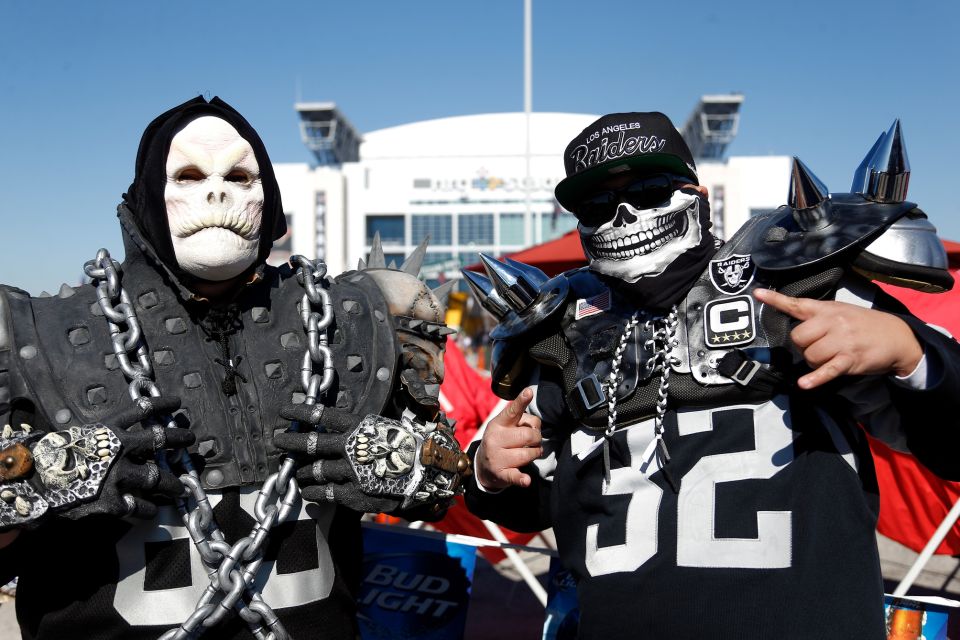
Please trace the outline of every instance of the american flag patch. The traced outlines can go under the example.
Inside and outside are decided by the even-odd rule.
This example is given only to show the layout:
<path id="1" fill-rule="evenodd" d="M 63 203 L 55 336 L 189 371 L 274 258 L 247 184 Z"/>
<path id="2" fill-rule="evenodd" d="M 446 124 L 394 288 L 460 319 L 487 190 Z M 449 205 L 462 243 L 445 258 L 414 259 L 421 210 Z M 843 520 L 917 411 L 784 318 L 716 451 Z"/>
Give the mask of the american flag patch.
<path id="1" fill-rule="evenodd" d="M 610 306 L 610 290 L 608 289 L 601 293 L 586 299 L 578 299 L 576 305 L 575 316 L 575 320 L 577 320 L 609 310 Z"/>

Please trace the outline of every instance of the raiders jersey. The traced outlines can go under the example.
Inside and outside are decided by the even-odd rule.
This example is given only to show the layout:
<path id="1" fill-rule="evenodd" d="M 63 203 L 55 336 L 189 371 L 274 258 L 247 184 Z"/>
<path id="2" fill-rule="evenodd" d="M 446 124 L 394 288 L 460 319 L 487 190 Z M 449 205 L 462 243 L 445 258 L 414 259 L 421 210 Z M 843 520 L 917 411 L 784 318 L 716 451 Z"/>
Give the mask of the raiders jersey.
<path id="1" fill-rule="evenodd" d="M 878 507 L 877 485 L 866 439 L 858 423 L 895 448 L 911 451 L 941 476 L 957 477 L 958 467 L 947 455 L 959 439 L 941 419 L 956 410 L 956 395 L 960 390 L 960 345 L 908 315 L 904 317 L 924 346 L 930 377 L 922 391 L 884 376 L 853 378 L 808 393 L 788 384 L 761 392 L 735 383 L 711 388 L 693 379 L 694 373 L 673 371 L 663 436 L 670 458 L 663 468 L 651 445 L 655 436 L 653 415 L 636 401 L 609 440 L 609 481 L 605 480 L 603 421 L 591 420 L 582 403 L 572 407 L 577 376 L 592 368 L 582 366 L 590 353 L 589 342 L 571 351 L 580 364 L 563 367 L 540 366 L 531 377 L 537 388 L 532 410 L 543 418 L 544 455 L 529 469 L 535 481 L 529 489 L 511 488 L 494 495 L 470 483 L 467 502 L 478 515 L 524 531 L 553 526 L 562 560 L 578 580 L 581 638 L 884 638 L 883 587 L 874 533 Z M 736 323 L 740 334 L 761 326 L 752 308 L 716 318 L 714 323 Z M 883 307 L 892 303 L 875 287 L 866 294 L 839 290 L 841 300 Z M 611 300 L 591 305 L 590 317 L 619 313 L 615 291 Z M 630 397 L 655 397 L 659 376 L 651 376 Z M 695 338 L 710 340 L 709 325 Z M 577 300 L 571 305 L 574 315 L 583 308 Z M 699 321 L 711 323 L 708 309 Z"/>
<path id="2" fill-rule="evenodd" d="M 19 574 L 17 614 L 24 640 L 39 638 L 83 638 L 93 640 L 129 640 L 158 637 L 188 618 L 211 580 L 175 508 L 163 506 L 157 518 L 149 521 L 124 520 L 108 517 L 93 517 L 75 521 L 57 520 L 22 535 L 0 554 L 3 573 Z M 360 557 L 359 515 L 331 506 L 300 502 L 298 518 L 277 527 L 255 581 L 292 637 L 355 638 L 353 594 Z M 258 492 L 251 487 L 209 493 L 217 522 L 230 545 L 254 526 L 253 507 Z M 237 615 L 203 634 L 203 638 L 251 639 L 250 629 Z"/>

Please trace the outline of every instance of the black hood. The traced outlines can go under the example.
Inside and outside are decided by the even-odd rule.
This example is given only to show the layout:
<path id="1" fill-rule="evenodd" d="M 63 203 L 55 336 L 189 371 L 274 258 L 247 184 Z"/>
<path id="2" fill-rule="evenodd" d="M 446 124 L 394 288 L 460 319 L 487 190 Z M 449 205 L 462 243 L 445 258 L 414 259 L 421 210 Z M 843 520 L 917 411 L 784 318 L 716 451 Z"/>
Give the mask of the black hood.
<path id="1" fill-rule="evenodd" d="M 220 118 L 231 124 L 252 147 L 259 167 L 264 194 L 264 206 L 257 263 L 250 269 L 255 269 L 265 262 L 274 241 L 284 235 L 286 228 L 280 193 L 269 157 L 260 137 L 246 119 L 229 105 L 215 96 L 209 102 L 199 96 L 165 112 L 150 123 L 142 136 L 137 155 L 134 180 L 123 197 L 123 203 L 129 211 L 129 216 L 120 216 L 125 228 L 131 222 L 164 267 L 180 282 L 187 285 L 199 279 L 182 270 L 176 261 L 167 220 L 164 195 L 166 183 L 166 162 L 172 138 L 191 121 L 201 116 L 210 115 Z"/>

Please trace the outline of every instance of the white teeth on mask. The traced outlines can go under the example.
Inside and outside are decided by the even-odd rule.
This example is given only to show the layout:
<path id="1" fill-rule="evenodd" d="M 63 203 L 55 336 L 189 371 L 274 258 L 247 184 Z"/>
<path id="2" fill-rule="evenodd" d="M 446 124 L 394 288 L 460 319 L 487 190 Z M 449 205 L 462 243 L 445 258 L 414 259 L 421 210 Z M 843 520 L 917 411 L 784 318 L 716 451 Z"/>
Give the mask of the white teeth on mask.
<path id="1" fill-rule="evenodd" d="M 615 234 L 622 233 L 620 229 L 615 228 L 603 235 L 592 236 L 589 242 L 590 253 L 597 258 L 611 260 L 625 260 L 655 251 L 671 240 L 683 236 L 687 230 L 687 216 L 695 204 L 683 210 L 659 215 L 652 219 L 647 220 L 647 228 L 632 234 L 619 237 L 611 237 Z"/>

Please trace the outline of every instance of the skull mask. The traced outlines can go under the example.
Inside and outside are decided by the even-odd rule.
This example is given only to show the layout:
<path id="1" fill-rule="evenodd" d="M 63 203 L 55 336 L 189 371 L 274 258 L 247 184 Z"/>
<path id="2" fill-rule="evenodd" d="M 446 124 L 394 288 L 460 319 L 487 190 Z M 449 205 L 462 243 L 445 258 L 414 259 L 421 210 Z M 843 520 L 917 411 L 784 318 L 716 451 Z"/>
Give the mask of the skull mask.
<path id="1" fill-rule="evenodd" d="M 256 261 L 260 243 L 261 224 L 264 207 L 264 191 L 260 176 L 260 169 L 252 147 L 231 124 L 215 116 L 201 116 L 189 122 L 172 139 L 166 163 L 166 184 L 164 192 L 168 224 L 174 253 L 179 266 L 188 273 L 203 280 L 222 281 L 231 279 L 242 273 Z"/>
<path id="2" fill-rule="evenodd" d="M 668 200 L 650 209 L 637 209 L 624 201 L 619 204 L 612 219 L 596 227 L 586 226 L 582 223 L 578 227 L 583 247 L 588 258 L 591 270 L 632 284 L 645 277 L 655 277 L 661 274 L 682 255 L 698 247 L 702 241 L 701 207 L 705 209 L 705 203 L 698 194 L 678 190 L 673 192 Z"/>

